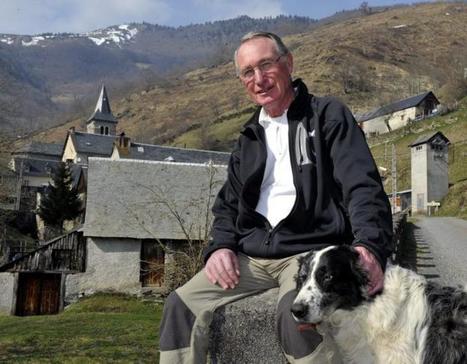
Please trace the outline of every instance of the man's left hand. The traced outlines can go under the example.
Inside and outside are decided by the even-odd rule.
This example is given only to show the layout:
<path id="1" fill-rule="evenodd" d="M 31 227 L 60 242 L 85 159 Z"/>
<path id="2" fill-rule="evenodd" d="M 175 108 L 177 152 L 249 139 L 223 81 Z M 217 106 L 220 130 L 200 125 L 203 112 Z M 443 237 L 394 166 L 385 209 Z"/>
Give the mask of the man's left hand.
<path id="1" fill-rule="evenodd" d="M 383 289 L 384 281 L 384 274 L 381 266 L 373 254 L 363 246 L 358 246 L 354 249 L 359 253 L 360 257 L 359 258 L 361 266 L 367 271 L 369 280 L 368 287 L 368 294 L 371 296 L 377 293 Z"/>

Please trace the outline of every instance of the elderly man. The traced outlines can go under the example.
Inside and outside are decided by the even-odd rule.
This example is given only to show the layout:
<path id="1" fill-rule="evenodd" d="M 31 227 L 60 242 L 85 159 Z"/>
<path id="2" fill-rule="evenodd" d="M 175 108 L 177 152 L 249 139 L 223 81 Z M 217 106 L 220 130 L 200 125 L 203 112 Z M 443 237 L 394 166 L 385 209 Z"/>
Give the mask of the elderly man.
<path id="1" fill-rule="evenodd" d="M 211 240 L 205 251 L 205 268 L 186 284 L 170 294 L 166 302 L 160 335 L 161 363 L 206 363 L 206 358 L 210 323 L 215 309 L 232 301 L 278 286 L 277 323 L 279 338 L 286 358 L 292 363 L 316 363 L 339 362 L 338 353 L 332 358 L 322 358 L 321 347 L 332 344 L 322 338 L 314 329 L 299 330 L 290 313 L 290 307 L 296 293 L 294 279 L 297 269 L 297 257 L 311 250 L 319 249 L 332 244 L 351 244 L 359 251 L 362 266 L 368 271 L 370 281 L 368 289 L 369 294 L 375 294 L 383 288 L 383 271 L 391 249 L 392 220 L 388 200 L 383 190 L 379 175 L 362 133 L 348 109 L 336 99 L 315 97 L 309 93 L 304 83 L 299 79 L 292 81 L 293 57 L 280 38 L 273 33 L 258 32 L 245 35 L 235 54 L 235 63 L 238 76 L 249 96 L 259 107 L 243 129 L 230 159 L 227 181 L 219 193 L 213 208 L 214 220 Z"/>

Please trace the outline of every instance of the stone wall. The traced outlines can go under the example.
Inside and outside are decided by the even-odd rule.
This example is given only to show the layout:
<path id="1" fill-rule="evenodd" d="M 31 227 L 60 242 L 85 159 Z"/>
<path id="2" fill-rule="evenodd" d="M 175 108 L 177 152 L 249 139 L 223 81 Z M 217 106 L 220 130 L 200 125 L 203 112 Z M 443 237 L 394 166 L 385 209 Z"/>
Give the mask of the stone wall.
<path id="1" fill-rule="evenodd" d="M 141 243 L 140 239 L 91 238 L 87 238 L 86 272 L 67 275 L 66 281 L 65 304 L 74 301 L 80 296 L 92 294 L 98 291 L 112 291 L 133 294 L 138 294 L 141 288 L 140 277 L 140 263 Z"/>
<path id="2" fill-rule="evenodd" d="M 0 274 L 0 313 L 9 315 L 14 314 L 16 302 L 16 289 L 17 273 L 12 273 L 4 272 Z"/>

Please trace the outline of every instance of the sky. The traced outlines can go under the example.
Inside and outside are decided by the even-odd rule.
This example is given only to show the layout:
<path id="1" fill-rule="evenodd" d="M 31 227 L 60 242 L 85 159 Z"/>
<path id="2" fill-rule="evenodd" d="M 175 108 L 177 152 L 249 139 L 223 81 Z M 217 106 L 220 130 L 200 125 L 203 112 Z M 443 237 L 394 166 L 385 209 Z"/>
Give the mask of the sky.
<path id="1" fill-rule="evenodd" d="M 294 15 L 305 16 L 317 19 L 331 15 L 340 10 L 358 8 L 363 0 L 325 0 L 321 1 L 313 0 L 0 0 L 0 33 L 33 35 L 48 32 L 57 33 L 62 32 L 83 33 L 107 27 L 113 25 L 144 21 L 148 23 L 171 26 L 180 26 L 218 20 L 230 19 L 242 15 L 258 18 L 281 15 Z M 386 0 L 369 0 L 369 6 L 393 5 L 403 3 L 407 4 L 419 1 Z"/>

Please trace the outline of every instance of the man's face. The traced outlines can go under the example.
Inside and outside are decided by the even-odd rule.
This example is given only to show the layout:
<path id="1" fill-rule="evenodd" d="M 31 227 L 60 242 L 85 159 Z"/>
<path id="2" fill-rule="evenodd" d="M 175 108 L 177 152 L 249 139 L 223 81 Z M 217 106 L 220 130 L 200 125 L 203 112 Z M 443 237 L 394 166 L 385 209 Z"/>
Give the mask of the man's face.
<path id="1" fill-rule="evenodd" d="M 293 98 L 293 92 L 290 79 L 293 68 L 293 60 L 290 54 L 280 57 L 276 48 L 272 40 L 258 37 L 250 40 L 242 44 L 238 50 L 237 55 L 237 64 L 240 75 L 246 70 L 250 69 L 254 69 L 254 75 L 251 79 L 240 78 L 253 102 L 264 107 L 270 116 L 280 116 L 289 105 Z M 269 61 L 274 63 L 267 70 L 262 70 L 257 66 Z"/>

